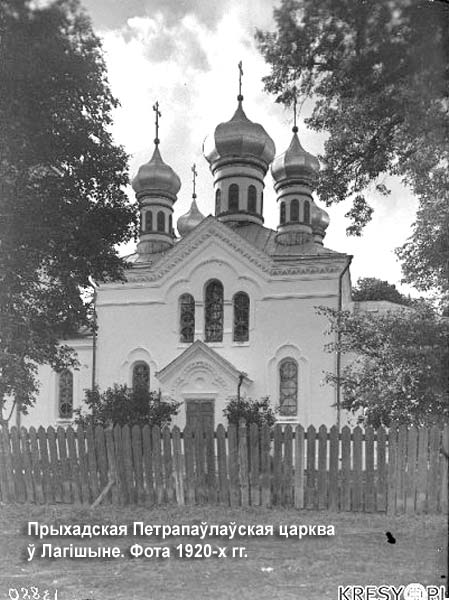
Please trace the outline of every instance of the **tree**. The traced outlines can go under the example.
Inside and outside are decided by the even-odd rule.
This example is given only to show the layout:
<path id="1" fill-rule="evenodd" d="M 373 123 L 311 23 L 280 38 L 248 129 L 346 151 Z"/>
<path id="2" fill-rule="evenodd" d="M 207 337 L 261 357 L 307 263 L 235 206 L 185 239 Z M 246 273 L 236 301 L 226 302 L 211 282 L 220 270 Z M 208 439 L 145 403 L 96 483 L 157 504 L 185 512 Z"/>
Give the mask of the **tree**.
<path id="1" fill-rule="evenodd" d="M 348 215 L 353 220 L 347 232 L 358 235 L 371 217 L 372 209 L 366 201 L 366 192 L 373 188 L 383 195 L 390 193 L 384 182 L 385 175 L 396 175 L 411 188 L 420 201 L 420 208 L 412 237 L 400 252 L 407 280 L 424 290 L 432 286 L 441 292 L 448 294 L 449 226 L 448 198 L 449 181 L 449 7 L 447 3 L 424 0 L 379 0 L 372 2 L 357 0 L 282 0 L 280 7 L 274 11 L 276 31 L 256 33 L 259 47 L 272 72 L 265 79 L 266 90 L 276 95 L 279 102 L 290 104 L 293 96 L 292 87 L 297 87 L 300 103 L 308 98 L 313 99 L 313 113 L 306 121 L 313 129 L 328 132 L 318 193 L 328 205 L 352 197 L 353 203 Z"/>
<path id="2" fill-rule="evenodd" d="M 124 385 L 116 384 L 101 393 L 97 387 L 93 390 L 86 390 L 85 403 L 89 412 L 84 412 L 80 409 L 76 410 L 75 424 L 84 426 L 93 425 L 109 426 L 120 425 L 146 425 L 162 427 L 169 424 L 174 416 L 178 413 L 181 403 L 170 400 L 163 400 L 158 392 L 150 392 L 143 388 L 131 389 Z"/>
<path id="3" fill-rule="evenodd" d="M 356 285 L 352 290 L 352 300 L 356 301 L 383 300 L 389 301 L 398 304 L 408 306 L 412 304 L 411 298 L 404 295 L 399 292 L 394 284 L 379 279 L 377 278 L 367 277 L 365 278 L 359 278 Z"/>
<path id="4" fill-rule="evenodd" d="M 437 423 L 449 418 L 449 382 L 447 368 L 449 353 L 447 341 L 449 334 L 449 319 L 443 318 L 428 304 L 421 302 L 409 308 L 377 315 L 359 312 L 353 313 L 320 307 L 320 313 L 328 316 L 331 322 L 330 333 L 340 332 L 337 341 L 329 344 L 326 349 L 331 352 L 340 352 L 348 358 L 339 378 L 335 373 L 326 373 L 326 380 L 335 385 L 340 385 L 343 392 L 342 408 L 352 411 L 365 425 L 390 425 L 392 421 L 416 425 Z"/>
<path id="5" fill-rule="evenodd" d="M 254 400 L 250 398 L 232 398 L 228 403 L 222 414 L 227 418 L 229 424 L 239 425 L 241 419 L 244 419 L 248 426 L 254 423 L 260 427 L 265 424 L 273 426 L 276 420 L 275 412 L 270 405 L 269 398 L 265 397 L 260 400 Z"/>
<path id="6" fill-rule="evenodd" d="M 42 9 L 29 0 L 0 0 L 0 79 L 2 90 L 0 97 L 0 369 L 0 409 L 8 396 L 13 397 L 23 411 L 32 404 L 37 390 L 36 369 L 38 364 L 48 363 L 56 369 L 76 364 L 76 358 L 67 346 L 58 344 L 58 339 L 73 336 L 80 327 L 89 325 L 89 305 L 83 301 L 80 291 L 88 286 L 89 275 L 99 281 L 123 278 L 123 263 L 116 252 L 116 245 L 131 238 L 134 232 L 134 213 L 123 190 L 128 181 L 126 156 L 122 148 L 114 145 L 109 129 L 116 102 L 109 89 L 100 43 L 76 0 L 56 0 Z"/>

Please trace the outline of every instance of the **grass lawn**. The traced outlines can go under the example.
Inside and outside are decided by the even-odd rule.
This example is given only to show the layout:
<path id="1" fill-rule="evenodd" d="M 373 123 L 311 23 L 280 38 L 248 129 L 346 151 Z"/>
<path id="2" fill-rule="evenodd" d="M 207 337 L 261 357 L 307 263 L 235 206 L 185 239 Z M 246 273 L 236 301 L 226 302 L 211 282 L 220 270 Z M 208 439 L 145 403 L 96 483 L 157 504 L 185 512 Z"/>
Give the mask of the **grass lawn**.
<path id="1" fill-rule="evenodd" d="M 418 582 L 428 586 L 445 584 L 447 532 L 445 516 L 410 516 L 392 517 L 381 515 L 318 512 L 275 509 L 234 509 L 219 507 L 168 507 L 161 509 L 101 507 L 92 511 L 67 507 L 0 506 L 0 600 L 9 599 L 9 590 L 34 586 L 41 590 L 58 591 L 58 600 L 128 600 L 225 599 L 252 600 L 337 598 L 337 585 L 396 585 Z M 114 559 L 47 559 L 37 558 L 27 563 L 25 550 L 29 543 L 43 543 L 26 535 L 26 523 L 33 520 L 45 523 L 75 524 L 102 523 L 129 524 L 133 522 L 182 524 L 206 522 L 216 524 L 234 522 L 238 524 L 322 524 L 335 526 L 335 537 L 282 538 L 271 537 L 202 540 L 215 546 L 246 546 L 247 558 L 171 559 L 120 558 Z M 124 551 L 134 544 L 175 546 L 179 543 L 199 543 L 198 539 L 176 538 L 167 540 L 135 537 L 82 540 L 75 538 L 49 538 L 43 541 L 55 545 L 119 545 Z M 387 542 L 386 531 L 390 531 L 396 539 L 395 545 Z"/>

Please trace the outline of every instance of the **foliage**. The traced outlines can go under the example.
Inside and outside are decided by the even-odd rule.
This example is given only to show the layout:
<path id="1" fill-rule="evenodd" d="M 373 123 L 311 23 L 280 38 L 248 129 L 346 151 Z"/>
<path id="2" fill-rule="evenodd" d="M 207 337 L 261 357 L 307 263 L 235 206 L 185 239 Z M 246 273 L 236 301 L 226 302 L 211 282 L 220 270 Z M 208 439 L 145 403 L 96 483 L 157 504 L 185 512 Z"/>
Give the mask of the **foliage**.
<path id="1" fill-rule="evenodd" d="M 269 397 L 265 397 L 259 400 L 254 400 L 250 398 L 240 398 L 235 397 L 230 400 L 223 412 L 224 415 L 227 419 L 229 424 L 239 425 L 240 419 L 244 419 L 247 425 L 254 423 L 260 427 L 265 424 L 273 426 L 276 420 L 275 411 L 270 405 Z"/>
<path id="2" fill-rule="evenodd" d="M 328 344 L 327 349 L 330 353 L 339 351 L 344 355 L 340 383 L 344 398 L 342 407 L 357 414 L 359 421 L 378 427 L 381 423 L 387 426 L 394 420 L 402 423 L 431 424 L 449 418 L 449 383 L 447 367 L 449 359 L 449 319 L 441 317 L 428 303 L 415 303 L 414 308 L 405 308 L 376 315 L 369 313 L 352 313 L 321 307 L 319 312 L 328 316 L 331 323 L 330 333 L 340 333 L 335 342 Z M 334 373 L 326 373 L 326 380 L 338 386 L 338 376 Z"/>
<path id="3" fill-rule="evenodd" d="M 7 396 L 15 397 L 23 409 L 32 404 L 37 390 L 36 365 L 46 363 L 58 370 L 77 363 L 68 346 L 58 346 L 58 338 L 67 338 L 89 323 L 89 308 L 81 298 L 80 290 L 87 287 L 89 275 L 98 281 L 123 277 L 123 264 L 116 251 L 115 245 L 131 238 L 134 230 L 134 213 L 123 190 L 128 181 L 126 156 L 122 148 L 113 144 L 109 128 L 117 102 L 110 93 L 99 39 L 95 35 L 77 0 L 55 0 L 45 5 L 28 0 L 0 0 L 0 80 L 2 91 L 0 98 L 0 274 L 0 410 Z"/>
<path id="4" fill-rule="evenodd" d="M 328 133 L 318 193 L 328 205 L 352 197 L 353 203 L 348 215 L 353 221 L 347 232 L 358 235 L 371 217 L 372 210 L 365 197 L 374 190 L 383 195 L 389 194 L 384 175 L 398 176 L 419 198 L 420 208 L 412 237 L 401 251 L 407 281 L 424 289 L 434 286 L 441 291 L 448 293 L 449 225 L 448 199 L 449 185 L 449 25 L 449 3 L 424 0 L 378 0 L 374 2 L 354 0 L 283 0 L 274 12 L 276 31 L 257 33 L 259 48 L 272 70 L 265 80 L 266 91 L 276 94 L 279 102 L 289 105 L 292 100 L 292 87 L 297 86 L 300 103 L 311 97 L 314 108 L 306 123 L 314 129 Z"/>
<path id="5" fill-rule="evenodd" d="M 412 304 L 411 298 L 404 295 L 399 292 L 394 284 L 391 284 L 386 281 L 371 277 L 364 278 L 359 278 L 356 285 L 352 290 L 352 300 L 356 301 L 383 300 L 389 301 L 398 304 L 409 306 Z"/>
<path id="6" fill-rule="evenodd" d="M 157 425 L 161 427 L 170 423 L 173 416 L 177 415 L 181 403 L 172 400 L 162 399 L 160 393 L 150 392 L 144 388 L 131 389 L 125 385 L 116 384 L 102 392 L 97 388 L 85 391 L 85 403 L 89 412 L 83 413 L 80 408 L 75 411 L 76 416 L 75 423 L 84 426 L 90 425 L 94 426 L 99 425 L 105 426 L 116 425 L 143 425 L 147 424 L 151 426 Z"/>

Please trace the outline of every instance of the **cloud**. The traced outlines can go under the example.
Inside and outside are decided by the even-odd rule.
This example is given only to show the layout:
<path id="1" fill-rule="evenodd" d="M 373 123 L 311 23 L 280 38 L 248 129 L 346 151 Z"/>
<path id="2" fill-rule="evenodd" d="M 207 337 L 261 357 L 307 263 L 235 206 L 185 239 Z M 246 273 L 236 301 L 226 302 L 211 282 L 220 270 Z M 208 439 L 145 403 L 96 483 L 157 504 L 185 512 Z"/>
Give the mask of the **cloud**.
<path id="1" fill-rule="evenodd" d="M 159 13 L 163 15 L 168 26 L 173 27 L 186 16 L 195 16 L 198 21 L 213 30 L 227 9 L 227 1 L 217 2 L 209 0 L 84 0 L 83 4 L 91 17 L 96 27 L 103 30 L 117 29 L 123 27 L 131 17 L 148 17 L 152 18 Z"/>

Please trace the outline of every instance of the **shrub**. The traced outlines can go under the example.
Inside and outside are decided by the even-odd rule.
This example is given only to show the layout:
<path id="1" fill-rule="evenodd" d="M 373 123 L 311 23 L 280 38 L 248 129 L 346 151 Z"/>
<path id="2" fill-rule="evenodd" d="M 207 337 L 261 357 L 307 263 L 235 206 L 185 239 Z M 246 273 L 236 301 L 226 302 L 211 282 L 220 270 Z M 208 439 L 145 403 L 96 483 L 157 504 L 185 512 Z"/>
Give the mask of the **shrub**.
<path id="1" fill-rule="evenodd" d="M 115 385 L 102 392 L 97 388 L 85 392 L 85 404 L 89 412 L 83 413 L 81 408 L 74 411 L 76 415 L 75 424 L 85 426 L 90 425 L 94 426 L 99 425 L 107 426 L 112 425 L 143 425 L 147 424 L 151 426 L 157 425 L 162 427 L 170 423 L 173 417 L 178 413 L 181 403 L 161 398 L 160 392 L 150 392 L 145 389 L 132 390 L 127 385 Z"/>
<path id="2" fill-rule="evenodd" d="M 276 411 L 270 406 L 269 397 L 265 397 L 259 400 L 253 400 L 250 398 L 232 398 L 222 413 L 227 419 L 229 424 L 239 425 L 240 419 L 245 419 L 247 425 L 254 423 L 260 427 L 265 424 L 273 426 L 276 420 L 275 413 Z"/>

